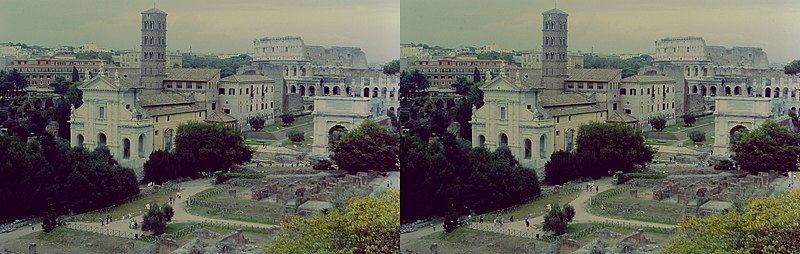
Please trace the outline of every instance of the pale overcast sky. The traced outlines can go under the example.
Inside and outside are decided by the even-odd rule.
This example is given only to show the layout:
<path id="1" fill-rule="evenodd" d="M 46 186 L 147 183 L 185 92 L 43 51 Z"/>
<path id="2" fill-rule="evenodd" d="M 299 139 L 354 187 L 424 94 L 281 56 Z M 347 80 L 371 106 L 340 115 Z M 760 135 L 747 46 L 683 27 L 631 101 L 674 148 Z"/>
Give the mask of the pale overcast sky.
<path id="1" fill-rule="evenodd" d="M 350 46 L 361 47 L 370 62 L 380 63 L 399 58 L 400 0 L 338 0 L 334 1 L 290 0 L 155 0 L 156 7 L 168 13 L 167 20 L 167 49 L 188 52 L 190 45 L 194 52 L 207 53 L 252 52 L 254 38 L 294 35 L 302 37 L 306 45 L 331 46 Z M 153 7 L 153 0 L 0 0 L 0 42 L 19 42 L 50 47 L 61 45 L 79 46 L 85 43 L 93 42 L 104 48 L 121 49 L 139 48 L 141 12 Z"/>
<path id="2" fill-rule="evenodd" d="M 592 51 L 606 53 L 645 53 L 654 51 L 654 41 L 664 37 L 702 36 L 708 45 L 761 47 L 768 55 L 770 62 L 784 62 L 800 58 L 800 0 L 733 0 L 719 1 L 673 0 L 559 0 L 557 7 L 569 14 L 569 51 Z M 492 42 L 503 48 L 518 49 L 541 49 L 541 34 L 542 12 L 554 8 L 554 0 L 499 0 L 495 1 L 473 0 L 401 0 L 401 41 L 405 43 L 412 42 L 450 47 L 467 46 L 481 46 Z"/>

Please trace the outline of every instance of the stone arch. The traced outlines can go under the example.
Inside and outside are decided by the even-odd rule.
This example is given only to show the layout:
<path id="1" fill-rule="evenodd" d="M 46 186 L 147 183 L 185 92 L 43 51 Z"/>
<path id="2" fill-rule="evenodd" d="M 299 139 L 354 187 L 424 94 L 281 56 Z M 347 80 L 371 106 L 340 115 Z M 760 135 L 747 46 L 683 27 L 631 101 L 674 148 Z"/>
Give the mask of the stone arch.
<path id="1" fill-rule="evenodd" d="M 313 96 L 311 97 L 315 96 L 315 86 L 311 85 L 313 86 L 309 86 L 309 96 Z"/>
<path id="2" fill-rule="evenodd" d="M 328 132 L 328 144 L 331 144 L 336 140 L 343 134 L 348 131 L 346 127 L 337 124 L 330 128 Z"/>
<path id="3" fill-rule="evenodd" d="M 726 96 L 730 96 L 732 92 L 731 93 L 731 88 L 728 86 L 727 86 L 723 89 L 725 89 L 725 94 Z"/>
<path id="4" fill-rule="evenodd" d="M 741 95 L 741 87 L 739 86 L 735 86 L 734 91 L 734 95 Z"/>
<path id="5" fill-rule="evenodd" d="M 144 134 L 140 134 L 138 140 L 137 147 L 138 145 L 138 154 L 139 158 L 143 158 L 145 157 L 144 144 Z"/>
<path id="6" fill-rule="evenodd" d="M 97 145 L 98 147 L 103 146 L 107 146 L 107 138 L 105 134 L 101 132 L 97 134 L 97 141 L 98 139 Z"/>
<path id="7" fill-rule="evenodd" d="M 84 144 L 85 139 L 83 135 L 82 134 L 78 134 L 77 137 L 78 146 L 81 146 L 81 148 Z"/>
<path id="8" fill-rule="evenodd" d="M 388 88 L 384 87 L 381 90 L 381 97 L 382 97 L 386 98 L 387 96 L 387 89 Z"/>
<path id="9" fill-rule="evenodd" d="M 498 141 L 499 139 L 498 146 L 508 146 L 508 138 L 506 134 L 504 133 L 500 133 L 498 136 Z"/>
<path id="10" fill-rule="evenodd" d="M 395 98 L 396 89 L 393 87 L 390 91 L 390 98 Z"/>
<path id="11" fill-rule="evenodd" d="M 783 90 L 783 97 L 786 98 L 787 98 L 789 93 L 788 91 L 788 87 L 784 87 Z"/>
<path id="12" fill-rule="evenodd" d="M 340 91 L 339 86 L 334 86 L 333 89 L 333 95 L 340 95 Z"/>
<path id="13" fill-rule="evenodd" d="M 372 97 L 378 97 L 378 93 L 379 91 L 377 87 L 374 87 L 373 89 L 373 93 Z"/>
<path id="14" fill-rule="evenodd" d="M 330 87 L 328 86 L 324 86 L 323 89 L 323 95 L 329 95 L 331 94 Z"/>
<path id="15" fill-rule="evenodd" d="M 305 67 L 301 67 L 301 76 L 306 76 L 306 69 Z"/>
<path id="16" fill-rule="evenodd" d="M 546 144 L 545 146 L 546 139 L 546 135 L 544 134 L 540 136 L 539 143 L 539 152 L 540 158 L 546 158 L 547 154 L 546 153 Z"/>
<path id="17" fill-rule="evenodd" d="M 700 89 L 701 91 L 701 95 L 703 96 L 707 96 L 707 91 L 706 86 L 702 85 L 701 85 Z"/>
<path id="18" fill-rule="evenodd" d="M 752 90 L 753 92 L 752 87 L 748 87 L 747 90 L 747 94 L 748 96 L 752 96 L 753 95 L 752 92 Z"/>
<path id="19" fill-rule="evenodd" d="M 348 87 L 345 88 L 345 94 L 349 96 L 353 95 L 352 94 L 352 88 L 348 86 Z"/>
<path id="20" fill-rule="evenodd" d="M 173 133 L 174 133 L 173 129 L 169 128 L 164 130 L 164 151 L 171 151 L 173 146 Z"/>
<path id="21" fill-rule="evenodd" d="M 795 113 L 796 114 L 797 114 L 797 110 L 796 107 L 791 107 L 791 112 Z"/>
<path id="22" fill-rule="evenodd" d="M 764 96 L 765 97 L 771 97 L 772 93 L 771 94 L 771 89 L 772 88 L 768 87 L 766 89 L 765 87 Z"/>
<path id="23" fill-rule="evenodd" d="M 297 76 L 297 67 L 293 67 L 292 72 L 292 76 Z"/>
<path id="24" fill-rule="evenodd" d="M 710 89 L 710 96 L 714 97 L 715 95 L 716 97 L 716 93 L 717 91 L 716 86 L 711 86 Z"/>
<path id="25" fill-rule="evenodd" d="M 228 95 L 235 95 L 235 89 L 233 88 L 229 88 L 228 91 Z"/>
<path id="26" fill-rule="evenodd" d="M 306 95 L 305 86 L 301 85 L 299 87 L 299 91 L 301 96 L 305 96 Z"/>
<path id="27" fill-rule="evenodd" d="M 478 136 L 478 142 L 479 146 L 483 147 L 485 144 L 486 139 L 484 135 L 482 135 L 482 134 Z"/>
<path id="28" fill-rule="evenodd" d="M 705 197 L 707 192 L 707 189 L 705 188 L 700 188 L 698 189 L 697 189 L 696 193 L 695 193 L 697 197 Z"/>
<path id="29" fill-rule="evenodd" d="M 692 94 L 697 94 L 698 90 L 697 85 L 693 85 L 692 90 Z"/>
<path id="30" fill-rule="evenodd" d="M 776 98 L 780 97 L 780 88 L 778 87 L 777 86 L 774 90 L 774 96 L 772 97 Z"/>
<path id="31" fill-rule="evenodd" d="M 363 97 L 369 97 L 369 91 L 370 91 L 369 87 L 364 87 L 363 93 Z"/>
<path id="32" fill-rule="evenodd" d="M 523 142 L 524 146 L 524 158 L 526 159 L 530 159 L 532 156 L 532 143 L 530 139 L 526 138 L 525 138 Z"/>
<path id="33" fill-rule="evenodd" d="M 290 88 L 290 93 L 295 94 L 293 93 L 297 93 L 297 89 L 295 85 L 292 85 Z"/>
<path id="34" fill-rule="evenodd" d="M 124 138 L 122 141 L 123 147 L 123 158 L 125 159 L 129 159 L 131 151 L 130 152 L 131 146 L 130 141 L 128 138 Z"/>
<path id="35" fill-rule="evenodd" d="M 732 146 L 740 139 L 742 135 L 748 131 L 749 131 L 746 126 L 741 125 L 737 125 L 732 128 L 731 129 L 729 133 L 729 144 Z M 744 133 L 739 133 L 739 132 L 743 132 Z"/>

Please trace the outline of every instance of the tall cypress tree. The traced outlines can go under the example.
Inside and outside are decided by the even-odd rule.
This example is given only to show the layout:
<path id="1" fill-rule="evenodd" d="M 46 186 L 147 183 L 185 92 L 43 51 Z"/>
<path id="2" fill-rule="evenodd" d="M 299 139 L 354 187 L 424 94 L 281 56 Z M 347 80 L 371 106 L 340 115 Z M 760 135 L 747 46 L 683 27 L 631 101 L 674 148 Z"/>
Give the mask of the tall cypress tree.
<path id="1" fill-rule="evenodd" d="M 72 74 L 72 83 L 74 83 L 80 80 L 79 73 L 76 67 L 73 67 Z"/>
<path id="2" fill-rule="evenodd" d="M 475 67 L 473 73 L 473 82 L 475 83 L 479 83 L 481 80 L 481 76 L 480 72 L 477 67 Z"/>

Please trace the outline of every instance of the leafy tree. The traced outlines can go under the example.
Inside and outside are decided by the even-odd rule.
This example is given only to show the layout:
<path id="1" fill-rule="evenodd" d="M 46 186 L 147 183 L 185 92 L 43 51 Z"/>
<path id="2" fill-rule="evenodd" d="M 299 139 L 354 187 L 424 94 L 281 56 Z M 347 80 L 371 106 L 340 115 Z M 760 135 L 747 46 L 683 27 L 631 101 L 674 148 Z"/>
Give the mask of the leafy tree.
<path id="1" fill-rule="evenodd" d="M 389 189 L 378 197 L 370 197 L 354 198 L 349 201 L 345 212 L 336 210 L 306 218 L 296 216 L 281 224 L 282 233 L 269 245 L 264 247 L 265 253 L 400 253 L 400 235 L 398 229 L 400 225 L 400 191 L 396 189 Z"/>
<path id="2" fill-rule="evenodd" d="M 44 216 L 42 224 L 43 229 L 45 233 L 49 233 L 50 232 L 58 226 L 58 224 L 57 220 L 58 216 L 57 214 L 53 212 L 49 212 Z"/>
<path id="3" fill-rule="evenodd" d="M 689 134 L 689 138 L 694 142 L 703 142 L 706 140 L 705 133 L 706 132 L 698 131 L 691 131 Z"/>
<path id="4" fill-rule="evenodd" d="M 287 133 L 287 138 L 293 142 L 301 142 L 305 140 L 305 137 L 303 132 L 295 130 L 292 130 Z"/>
<path id="5" fill-rule="evenodd" d="M 743 213 L 731 212 L 721 215 L 713 215 L 706 218 L 688 217 L 686 222 L 680 224 L 680 229 L 669 245 L 664 248 L 664 253 L 795 253 L 800 247 L 800 233 L 797 229 L 795 224 L 800 218 L 800 201 L 800 190 L 788 190 L 776 198 L 772 197 L 763 197 L 751 199 L 745 208 Z"/>
<path id="6" fill-rule="evenodd" d="M 685 115 L 684 114 L 683 119 L 684 123 L 686 127 L 689 127 L 693 125 L 696 121 L 696 116 L 693 114 L 689 113 Z"/>
<path id="7" fill-rule="evenodd" d="M 171 205 L 167 204 L 162 207 L 162 209 L 164 214 L 164 218 L 166 222 L 171 222 L 172 218 L 173 217 L 175 213 L 173 208 Z"/>
<path id="8" fill-rule="evenodd" d="M 574 208 L 568 205 L 563 209 L 557 204 L 551 206 L 551 210 L 546 213 L 544 219 L 543 226 L 543 230 L 552 232 L 556 235 L 563 235 L 567 230 L 567 226 L 569 222 L 571 222 L 574 216 Z M 567 212 L 566 210 L 570 210 L 572 212 Z"/>
<path id="9" fill-rule="evenodd" d="M 78 108 L 83 104 L 82 97 L 83 93 L 78 87 L 82 85 L 82 82 L 78 81 L 80 82 L 73 83 L 70 85 L 64 97 L 69 103 L 77 109 Z"/>
<path id="10" fill-rule="evenodd" d="M 772 170 L 783 171 L 783 172 L 797 170 L 797 159 L 800 154 L 800 139 L 796 133 L 791 132 L 787 129 L 770 120 L 768 120 L 759 127 L 746 133 L 739 141 L 733 144 L 731 150 L 735 153 L 732 158 L 743 169 L 752 173 L 765 172 Z"/>
<path id="11" fill-rule="evenodd" d="M 352 174 L 374 170 L 383 172 L 393 170 L 396 168 L 398 149 L 397 135 L 389 131 L 385 128 L 370 120 L 366 120 L 357 128 L 344 134 L 341 138 L 335 141 L 332 146 L 333 155 L 332 158 L 340 168 L 346 170 Z"/>
<path id="12" fill-rule="evenodd" d="M 243 66 L 249 65 L 253 58 L 245 54 L 242 54 L 238 56 L 224 59 L 221 59 L 217 56 L 204 56 L 188 53 L 182 53 L 182 68 L 211 68 L 220 69 L 220 74 L 222 78 L 236 74 L 236 71 Z"/>
<path id="13" fill-rule="evenodd" d="M 285 127 L 286 126 L 291 126 L 295 120 L 295 119 L 294 115 L 290 114 L 285 114 L 281 116 L 282 121 Z"/>
<path id="14" fill-rule="evenodd" d="M 178 125 L 178 134 L 176 140 L 176 154 L 184 170 L 180 176 L 196 177 L 202 172 L 211 172 L 219 170 L 226 170 L 235 164 L 239 164 L 250 161 L 254 152 L 250 147 L 244 144 L 244 138 L 239 130 L 234 128 L 228 128 L 220 124 L 212 124 L 195 122 Z"/>
<path id="15" fill-rule="evenodd" d="M 551 154 L 550 159 L 545 166 L 545 182 L 554 185 L 559 185 L 570 181 L 579 178 L 578 169 L 580 165 L 576 154 L 560 150 Z"/>
<path id="16" fill-rule="evenodd" d="M 167 223 L 167 219 L 164 211 L 156 204 L 152 204 L 150 208 L 143 217 L 142 228 L 143 231 L 151 231 L 155 235 L 160 235 L 164 233 L 166 228 Z"/>
<path id="17" fill-rule="evenodd" d="M 393 60 L 383 66 L 383 73 L 387 75 L 391 75 L 396 74 L 400 72 L 400 65 L 399 60 Z"/>
<path id="18" fill-rule="evenodd" d="M 618 69 L 622 69 L 622 78 L 630 77 L 637 74 L 639 69 L 644 66 L 650 66 L 653 60 L 653 57 L 645 54 L 640 56 L 624 60 L 618 57 L 613 56 L 605 57 L 601 57 L 592 53 L 586 53 L 584 56 L 584 67 L 592 69 L 600 68 L 601 69 L 607 68 Z"/>
<path id="19" fill-rule="evenodd" d="M 800 60 L 795 60 L 784 66 L 784 73 L 787 74 L 791 75 L 796 74 L 800 72 Z"/>
<path id="20" fill-rule="evenodd" d="M 71 82 L 74 83 L 80 81 L 80 78 L 78 70 L 76 67 L 73 67 L 71 78 Z"/>
<path id="21" fill-rule="evenodd" d="M 260 116 L 256 116 L 258 117 L 253 117 L 248 120 L 249 123 L 251 127 L 257 131 L 260 131 L 264 128 L 266 120 L 262 117 Z"/>
<path id="22" fill-rule="evenodd" d="M 641 130 L 635 128 L 624 124 L 613 124 L 597 122 L 593 122 L 588 124 L 580 126 L 577 139 L 577 152 L 587 158 L 596 159 L 596 163 L 593 166 L 594 170 L 601 175 L 608 175 L 612 172 L 618 171 L 629 172 L 633 172 L 637 165 L 643 167 L 652 160 L 655 153 L 655 149 L 644 144 L 645 138 Z"/>
<path id="23" fill-rule="evenodd" d="M 654 117 L 649 120 L 650 125 L 658 132 L 663 131 L 663 130 L 666 126 L 667 120 L 662 116 L 656 116 L 658 117 Z"/>
<path id="24" fill-rule="evenodd" d="M 331 170 L 333 169 L 331 161 L 330 161 L 326 159 L 325 159 L 317 161 L 313 166 L 313 169 L 316 170 Z"/>
<path id="25" fill-rule="evenodd" d="M 54 83 L 51 83 L 50 86 L 54 88 L 54 92 L 61 95 L 65 95 L 68 89 L 72 82 L 68 82 L 63 76 L 57 76 Z"/>
<path id="26" fill-rule="evenodd" d="M 735 166 L 731 160 L 725 159 L 726 160 L 721 160 L 717 162 L 714 166 L 714 169 L 717 170 L 726 170 L 726 171 L 735 169 Z"/>
<path id="27" fill-rule="evenodd" d="M 477 67 L 474 67 L 473 74 L 473 83 L 477 83 L 481 82 L 481 76 L 480 72 Z"/>
<path id="28" fill-rule="evenodd" d="M 790 119 L 791 117 L 792 124 L 794 128 L 795 132 L 800 131 L 800 119 L 798 119 L 798 114 L 793 111 L 790 110 L 789 113 Z"/>
<path id="29" fill-rule="evenodd" d="M 112 63 L 113 61 L 111 52 L 104 52 L 88 51 L 84 51 L 82 52 L 76 53 L 75 57 L 78 59 L 101 59 L 105 61 L 107 63 Z"/>
<path id="30" fill-rule="evenodd" d="M 176 178 L 183 172 L 179 168 L 181 164 L 174 152 L 161 150 L 158 150 L 151 153 L 148 160 L 145 163 L 143 167 L 143 182 L 153 182 L 160 184 Z"/>
<path id="31" fill-rule="evenodd" d="M 501 52 L 497 52 L 493 51 L 491 52 L 485 52 L 479 53 L 477 54 L 477 58 L 481 60 L 502 60 L 508 64 L 516 64 L 513 60 L 513 53 Z"/>
<path id="32" fill-rule="evenodd" d="M 400 77 L 400 95 L 404 98 L 415 98 L 421 93 L 427 90 L 429 83 L 427 79 L 417 69 L 411 72 L 402 71 Z"/>

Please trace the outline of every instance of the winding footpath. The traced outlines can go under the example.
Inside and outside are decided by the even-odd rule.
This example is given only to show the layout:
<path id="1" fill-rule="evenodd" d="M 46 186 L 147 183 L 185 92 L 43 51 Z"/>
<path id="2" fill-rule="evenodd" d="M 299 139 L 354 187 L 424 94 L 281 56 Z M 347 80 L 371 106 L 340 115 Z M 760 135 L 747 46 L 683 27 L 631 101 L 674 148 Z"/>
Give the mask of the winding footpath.
<path id="1" fill-rule="evenodd" d="M 605 180 L 594 181 L 595 186 L 599 186 L 599 192 L 588 192 L 584 191 L 575 199 L 569 203 L 574 207 L 576 213 L 572 223 L 581 223 L 608 222 L 628 225 L 636 227 L 649 227 L 670 229 L 676 227 L 675 225 L 664 224 L 631 220 L 627 220 L 603 217 L 593 214 L 588 211 L 588 200 L 601 192 L 615 188 L 606 178 Z M 477 217 L 471 218 L 475 221 L 468 226 L 473 229 L 527 238 L 535 238 L 537 234 L 541 236 L 549 234 L 541 229 L 544 219 L 544 215 L 539 216 L 527 219 L 530 223 L 530 227 L 526 227 L 524 218 L 515 218 L 515 222 L 508 222 L 509 218 L 505 217 L 506 221 L 503 226 L 493 223 L 494 217 L 487 217 L 484 214 L 484 223 L 479 223 Z M 434 233 L 433 227 L 426 227 L 414 232 L 403 234 L 404 242 L 419 238 Z M 437 230 L 443 229 L 441 223 L 437 223 Z"/>

